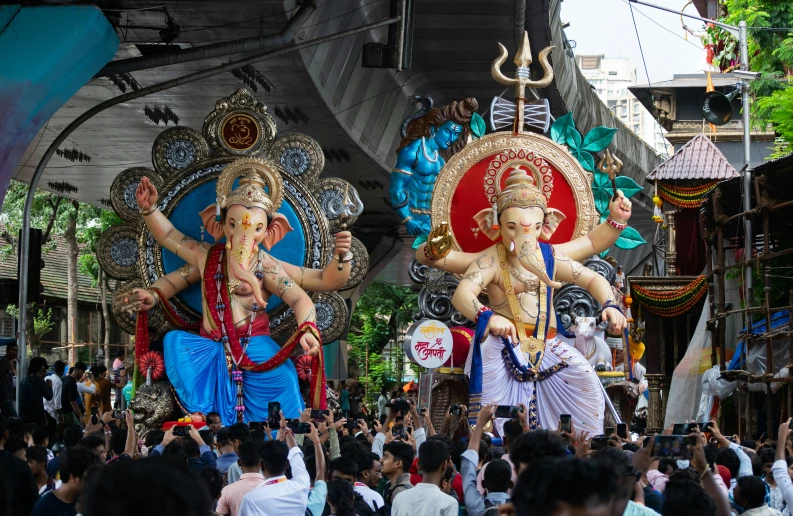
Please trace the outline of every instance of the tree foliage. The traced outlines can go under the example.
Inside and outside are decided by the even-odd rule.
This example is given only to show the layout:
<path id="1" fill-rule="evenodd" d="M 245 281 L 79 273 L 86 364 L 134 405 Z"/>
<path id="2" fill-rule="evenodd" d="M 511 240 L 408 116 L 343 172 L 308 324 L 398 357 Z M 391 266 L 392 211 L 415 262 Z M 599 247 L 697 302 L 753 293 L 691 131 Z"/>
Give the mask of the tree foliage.
<path id="1" fill-rule="evenodd" d="M 349 371 L 358 373 L 359 381 L 366 386 L 369 400 L 376 398 L 381 388 L 393 382 L 395 378 L 395 364 L 383 359 L 382 350 L 391 341 L 395 339 L 398 329 L 412 322 L 417 311 L 417 294 L 407 287 L 394 286 L 374 281 L 367 288 L 358 302 L 353 313 L 348 334 L 348 342 L 351 347 L 348 364 Z M 367 342 L 369 354 L 369 373 L 366 377 L 366 364 Z"/>
<path id="2" fill-rule="evenodd" d="M 793 2 L 776 0 L 725 0 L 724 4 L 727 14 L 722 20 L 735 26 L 742 20 L 748 24 L 748 53 L 750 70 L 761 73 L 761 78 L 752 82 L 752 90 L 757 99 L 752 108 L 753 126 L 763 129 L 770 124 L 779 135 L 787 142 L 793 142 L 793 85 L 790 81 L 793 64 L 793 30 L 783 30 L 793 27 Z"/>

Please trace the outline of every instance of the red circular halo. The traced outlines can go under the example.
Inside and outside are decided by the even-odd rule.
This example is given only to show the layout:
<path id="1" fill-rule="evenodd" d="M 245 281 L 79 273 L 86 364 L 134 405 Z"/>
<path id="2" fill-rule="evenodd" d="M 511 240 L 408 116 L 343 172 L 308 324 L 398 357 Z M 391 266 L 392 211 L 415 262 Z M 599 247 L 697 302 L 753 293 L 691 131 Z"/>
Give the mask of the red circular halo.
<path id="1" fill-rule="evenodd" d="M 138 361 L 138 367 L 145 378 L 150 367 L 152 371 L 152 380 L 161 380 L 165 375 L 165 369 L 163 357 L 161 353 L 156 351 L 150 351 L 143 354 Z"/>

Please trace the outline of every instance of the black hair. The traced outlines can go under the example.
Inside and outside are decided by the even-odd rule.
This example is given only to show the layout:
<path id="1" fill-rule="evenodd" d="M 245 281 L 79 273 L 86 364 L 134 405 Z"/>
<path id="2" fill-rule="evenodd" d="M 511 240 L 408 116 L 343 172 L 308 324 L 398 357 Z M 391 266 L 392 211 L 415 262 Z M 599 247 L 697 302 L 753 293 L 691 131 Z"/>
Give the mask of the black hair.
<path id="1" fill-rule="evenodd" d="M 700 482 L 699 475 L 693 468 L 689 467 L 687 468 L 681 468 L 675 471 L 670 477 L 670 481 L 673 479 L 677 480 L 686 481 Z"/>
<path id="2" fill-rule="evenodd" d="M 17 436 L 24 439 L 25 429 L 25 425 L 24 421 L 20 418 L 12 417 L 7 419 L 7 429 L 9 436 Z"/>
<path id="3" fill-rule="evenodd" d="M 229 440 L 237 440 L 241 442 L 249 441 L 251 437 L 250 429 L 248 425 L 244 423 L 235 423 L 228 428 L 229 434 Z"/>
<path id="4" fill-rule="evenodd" d="M 280 441 L 274 440 L 268 440 L 263 443 L 260 448 L 261 461 L 264 469 L 271 475 L 283 475 L 286 469 L 288 453 L 288 448 L 286 444 Z"/>
<path id="5" fill-rule="evenodd" d="M 358 465 L 354 459 L 346 456 L 341 456 L 332 460 L 329 465 L 329 472 L 332 474 L 335 470 L 345 475 L 349 475 L 356 479 L 359 470 Z"/>
<path id="6" fill-rule="evenodd" d="M 147 447 L 152 447 L 161 444 L 165 434 L 162 430 L 158 429 L 151 429 L 147 434 L 144 443 Z"/>
<path id="7" fill-rule="evenodd" d="M 451 439 L 448 435 L 444 434 L 435 434 L 435 435 L 428 437 L 427 440 L 438 440 L 444 443 L 447 447 L 447 448 L 451 449 L 452 444 L 452 440 Z"/>
<path id="8" fill-rule="evenodd" d="M 162 456 L 178 467 L 188 473 L 187 461 L 188 457 L 179 441 L 176 440 L 169 443 L 163 450 Z"/>
<path id="9" fill-rule="evenodd" d="M 210 418 L 214 417 L 218 418 L 221 422 L 222 424 L 222 419 L 219 413 L 218 412 L 210 411 L 212 412 L 208 412 L 206 416 L 206 420 L 209 425 L 210 421 Z"/>
<path id="10" fill-rule="evenodd" d="M 63 438 L 64 446 L 68 448 L 77 444 L 82 438 L 83 434 L 82 429 L 79 425 L 72 424 L 65 427 L 63 431 Z"/>
<path id="11" fill-rule="evenodd" d="M 677 473 L 666 484 L 664 495 L 665 500 L 663 505 L 662 516 L 715 516 L 716 512 L 716 508 L 714 500 L 706 493 L 700 484 L 698 478 L 694 481 Z"/>
<path id="12" fill-rule="evenodd" d="M 761 448 L 757 454 L 761 460 L 761 464 L 766 464 L 775 462 L 775 450 L 768 448 Z"/>
<path id="13" fill-rule="evenodd" d="M 371 470 L 374 466 L 374 461 L 378 459 L 377 455 L 372 453 L 370 450 L 361 446 L 357 446 L 356 448 L 350 456 L 353 458 L 357 467 L 356 479 L 365 471 Z"/>
<path id="14" fill-rule="evenodd" d="M 453 474 L 454 474 L 454 468 L 451 466 L 447 465 L 442 478 L 441 480 L 441 484 L 444 482 L 451 482 Z"/>
<path id="15" fill-rule="evenodd" d="M 488 447 L 492 447 L 492 438 L 489 434 L 485 433 L 483 433 L 481 439 L 486 442 L 486 443 Z"/>
<path id="16" fill-rule="evenodd" d="M 151 514 L 154 507 L 157 514 L 168 514 L 184 516 L 204 516 L 208 514 L 212 504 L 206 489 L 196 489 L 195 477 L 184 468 L 163 457 L 151 457 L 146 459 L 111 464 L 102 468 L 100 474 L 92 474 L 87 477 L 80 499 L 81 511 L 82 516 L 104 516 L 112 512 L 113 516 L 137 516 L 141 514 Z"/>
<path id="17" fill-rule="evenodd" d="M 211 498 L 214 500 L 218 499 L 224 486 L 224 481 L 223 474 L 215 468 L 207 467 L 202 469 L 198 472 L 198 476 L 203 482 L 206 487 Z"/>
<path id="18" fill-rule="evenodd" d="M 790 456 L 786 458 L 786 462 L 788 467 L 791 467 L 789 466 L 793 465 L 793 456 Z"/>
<path id="19" fill-rule="evenodd" d="M 505 422 L 503 426 L 503 437 L 505 446 L 509 446 L 523 433 L 523 429 L 520 423 L 517 419 L 512 419 Z"/>
<path id="20" fill-rule="evenodd" d="M 186 437 L 182 437 L 182 447 L 188 459 L 193 458 L 200 458 L 200 448 L 199 443 L 189 436 L 184 436 Z"/>
<path id="21" fill-rule="evenodd" d="M 722 465 L 728 469 L 732 478 L 737 479 L 740 466 L 740 460 L 735 451 L 729 448 L 722 448 L 716 453 L 715 463 L 718 465 Z"/>
<path id="22" fill-rule="evenodd" d="M 28 365 L 28 376 L 38 375 L 42 369 L 46 369 L 48 367 L 46 358 L 40 356 L 36 356 L 31 359 Z"/>
<path id="23" fill-rule="evenodd" d="M 1 439 L 6 436 L 5 435 L 7 430 L 7 421 L 4 417 L 0 417 L 0 439 Z"/>
<path id="24" fill-rule="evenodd" d="M 559 504 L 566 503 L 575 507 L 610 503 L 612 494 L 617 490 L 617 477 L 606 467 L 596 461 L 567 457 L 557 458 L 545 460 L 537 460 L 520 475 L 517 485 L 513 488 L 511 499 L 517 515 L 550 516 L 556 512 Z"/>
<path id="25" fill-rule="evenodd" d="M 127 431 L 124 429 L 116 428 L 112 430 L 110 438 L 110 447 L 111 451 L 118 455 L 123 454 L 126 448 L 127 436 Z"/>
<path id="26" fill-rule="evenodd" d="M 491 459 L 490 455 L 491 451 L 489 446 L 486 441 L 482 439 L 479 444 L 478 457 L 479 461 L 483 463 L 487 462 Z"/>
<path id="27" fill-rule="evenodd" d="M 251 441 L 248 441 L 240 444 L 238 456 L 241 464 L 244 467 L 254 467 L 259 465 L 261 461 L 260 446 Z"/>
<path id="28" fill-rule="evenodd" d="M 335 508 L 334 516 L 356 516 L 357 512 L 354 506 L 354 490 L 351 483 L 342 479 L 331 480 L 327 485 L 327 501 Z"/>
<path id="29" fill-rule="evenodd" d="M 507 461 L 501 459 L 497 459 L 490 462 L 487 466 L 484 471 L 482 486 L 490 492 L 507 492 L 511 486 L 510 483 L 512 479 L 512 468 Z"/>
<path id="30" fill-rule="evenodd" d="M 77 362 L 76 362 L 72 368 L 72 370 L 78 370 L 87 371 L 88 368 L 87 367 L 85 363 L 79 361 Z"/>
<path id="31" fill-rule="evenodd" d="M 744 509 L 746 510 L 761 507 L 765 502 L 765 484 L 763 480 L 755 476 L 744 476 L 737 479 L 737 485 L 740 489 L 740 496 L 745 500 Z"/>
<path id="32" fill-rule="evenodd" d="M 53 372 L 58 376 L 62 376 L 65 370 L 66 365 L 65 362 L 64 362 L 60 360 L 56 360 L 53 365 Z"/>
<path id="33" fill-rule="evenodd" d="M 97 365 L 92 368 L 92 372 L 97 378 L 107 371 L 107 367 L 103 365 Z"/>
<path id="34" fill-rule="evenodd" d="M 449 449 L 452 462 L 457 470 L 460 471 L 461 469 L 461 456 L 468 448 L 467 444 L 460 441 L 454 441 Z"/>
<path id="35" fill-rule="evenodd" d="M 230 443 L 230 430 L 226 427 L 222 427 L 218 432 L 216 436 L 216 441 L 219 446 L 228 446 Z"/>
<path id="36" fill-rule="evenodd" d="M 530 467 L 535 463 L 547 458 L 558 457 L 562 457 L 567 456 L 566 445 L 560 434 L 546 430 L 542 429 L 534 431 L 523 433 L 518 437 L 510 445 L 509 455 L 514 467 L 519 471 L 521 463 Z"/>
<path id="37" fill-rule="evenodd" d="M 402 462 L 402 469 L 403 473 L 409 472 L 415 456 L 415 454 L 412 446 L 403 442 L 394 441 L 384 445 L 383 452 L 389 452 L 394 458 L 394 459 Z"/>
<path id="38" fill-rule="evenodd" d="M 37 426 L 33 430 L 31 434 L 34 445 L 40 446 L 44 446 L 45 441 L 49 438 L 49 434 L 46 428 L 41 426 Z"/>
<path id="39" fill-rule="evenodd" d="M 709 443 L 704 446 L 704 452 L 706 460 L 708 464 L 712 469 L 715 464 L 715 460 L 719 449 L 717 445 L 713 443 Z"/>
<path id="40" fill-rule="evenodd" d="M 211 447 L 215 441 L 213 432 L 209 428 L 199 431 L 199 434 L 202 439 L 204 444 Z"/>
<path id="41" fill-rule="evenodd" d="M 754 454 L 747 454 L 750 456 L 750 460 L 753 473 L 754 476 L 761 476 L 763 473 L 763 463 L 760 459 L 756 453 Z"/>
<path id="42" fill-rule="evenodd" d="M 34 461 L 46 465 L 48 461 L 47 450 L 44 446 L 30 446 L 26 448 L 26 459 L 29 461 Z"/>
<path id="43" fill-rule="evenodd" d="M 99 459 L 93 452 L 93 450 L 79 444 L 68 448 L 60 455 L 59 470 L 61 482 L 67 483 L 72 477 L 77 478 L 82 478 L 86 471 L 92 466 L 100 463 Z"/>
<path id="44" fill-rule="evenodd" d="M 105 445 L 105 440 L 94 435 L 87 435 L 80 440 L 78 444 L 79 444 L 90 450 L 94 451 L 97 447 Z"/>
<path id="45" fill-rule="evenodd" d="M 663 474 L 670 475 L 675 472 L 678 468 L 676 459 L 668 457 L 664 457 L 659 460 L 658 471 Z M 667 473 L 669 468 L 673 469 L 671 473 Z"/>
<path id="46" fill-rule="evenodd" d="M 116 354 L 116 355 L 117 358 L 121 358 L 125 356 L 125 351 L 123 348 L 119 348 Z"/>
<path id="47" fill-rule="evenodd" d="M 450 457 L 449 447 L 441 439 L 427 439 L 419 448 L 419 465 L 424 474 L 436 472 L 441 469 Z"/>
<path id="48" fill-rule="evenodd" d="M 14 455 L 17 451 L 28 448 L 27 442 L 21 437 L 17 435 L 10 435 L 5 442 L 4 446 L 4 450 Z"/>

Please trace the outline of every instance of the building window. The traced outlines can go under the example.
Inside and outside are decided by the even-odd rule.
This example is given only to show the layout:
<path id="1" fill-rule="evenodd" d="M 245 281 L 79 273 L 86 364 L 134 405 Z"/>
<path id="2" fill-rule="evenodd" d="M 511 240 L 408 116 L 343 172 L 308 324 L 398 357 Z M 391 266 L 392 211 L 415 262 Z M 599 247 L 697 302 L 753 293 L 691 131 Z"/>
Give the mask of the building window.
<path id="1" fill-rule="evenodd" d="M 608 74 L 610 76 L 614 76 L 618 75 L 618 72 L 616 71 L 609 71 Z"/>
<path id="2" fill-rule="evenodd" d="M 16 325 L 15 318 L 4 310 L 0 310 L 0 337 L 5 338 L 11 338 L 15 337 L 16 333 Z"/>

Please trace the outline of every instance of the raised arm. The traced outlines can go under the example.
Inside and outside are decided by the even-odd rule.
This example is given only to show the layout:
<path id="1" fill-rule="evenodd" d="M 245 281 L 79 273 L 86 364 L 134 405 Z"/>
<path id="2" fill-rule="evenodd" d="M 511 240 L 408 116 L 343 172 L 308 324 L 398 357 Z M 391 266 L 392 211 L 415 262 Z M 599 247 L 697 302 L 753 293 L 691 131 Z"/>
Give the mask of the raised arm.
<path id="1" fill-rule="evenodd" d="M 157 208 L 158 195 L 155 186 L 144 176 L 140 182 L 136 191 L 136 199 L 140 208 L 143 219 L 152 236 L 164 247 L 195 267 L 199 265 L 198 256 L 200 244 L 193 239 L 186 236 L 175 228 L 171 222 Z"/>
<path id="2" fill-rule="evenodd" d="M 306 293 L 295 281 L 290 278 L 282 268 L 276 268 L 274 272 L 265 274 L 264 281 L 265 289 L 269 292 L 278 295 L 294 312 L 299 326 L 306 322 L 316 323 L 316 314 L 314 304 L 310 298 Z M 312 333 L 304 333 L 300 338 L 300 344 L 308 355 L 312 356 L 317 354 L 320 350 L 319 343 Z"/>
<path id="3" fill-rule="evenodd" d="M 198 267 L 185 263 L 176 270 L 161 277 L 147 289 L 137 288 L 130 290 L 120 290 L 115 293 L 113 301 L 114 306 L 119 306 L 124 311 L 131 313 L 149 310 L 161 302 L 165 302 L 193 284 L 200 282 L 201 278 Z M 155 288 L 163 295 L 155 294 Z"/>
<path id="4" fill-rule="evenodd" d="M 556 249 L 576 261 L 580 261 L 606 250 L 614 244 L 621 234 L 621 230 L 616 229 L 607 222 L 603 222 L 596 227 L 586 235 L 562 244 L 555 245 Z M 618 199 L 610 201 L 608 209 L 612 220 L 619 224 L 626 224 L 631 217 L 631 201 L 624 197 L 623 191 L 617 190 Z"/>
<path id="5" fill-rule="evenodd" d="M 284 262 L 279 262 L 289 276 L 296 281 L 298 286 L 308 291 L 315 292 L 330 292 L 339 290 L 349 279 L 351 272 L 351 260 L 341 262 L 342 267 L 339 271 L 339 257 L 347 255 L 351 250 L 352 237 L 350 232 L 343 231 L 335 234 L 335 247 L 332 258 L 328 264 L 322 269 L 313 269 L 301 267 Z"/>

